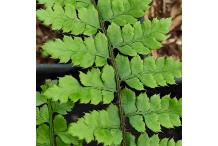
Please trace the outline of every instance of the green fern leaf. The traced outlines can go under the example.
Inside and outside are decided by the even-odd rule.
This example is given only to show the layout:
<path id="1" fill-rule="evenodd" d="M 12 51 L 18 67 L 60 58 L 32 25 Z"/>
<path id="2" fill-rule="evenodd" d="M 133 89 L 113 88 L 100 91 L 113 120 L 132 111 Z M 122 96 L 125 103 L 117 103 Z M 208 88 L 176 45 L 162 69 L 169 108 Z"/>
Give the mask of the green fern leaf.
<path id="1" fill-rule="evenodd" d="M 109 58 L 108 46 L 108 42 L 106 37 L 103 33 L 99 33 L 94 37 L 96 38 L 91 37 L 85 38 L 84 42 L 81 38 L 77 37 L 73 38 L 66 36 L 64 36 L 63 40 L 57 39 L 53 41 L 49 41 L 45 43 L 42 47 L 43 51 L 50 55 L 51 55 L 52 58 L 56 59 L 60 59 L 61 64 L 62 63 L 67 63 L 70 59 L 74 65 L 78 65 L 84 68 L 90 67 L 91 66 L 95 63 L 96 66 L 102 66 L 106 64 L 107 62 L 107 58 Z"/>
<path id="2" fill-rule="evenodd" d="M 60 4 L 56 3 L 53 7 L 47 7 L 44 9 L 37 10 L 37 15 L 38 19 L 44 23 L 46 25 L 51 25 L 53 30 L 61 30 L 64 32 L 69 32 L 75 35 L 84 34 L 89 36 L 95 34 L 100 26 L 99 22 L 98 13 L 96 9 L 95 9 L 93 5 L 89 5 L 86 7 L 82 7 L 78 8 L 76 4 L 71 1 L 65 1 L 64 6 Z M 78 17 L 76 12 L 76 11 L 78 11 Z M 49 2 L 49 5 L 51 5 L 51 2 Z"/>
<path id="3" fill-rule="evenodd" d="M 67 144 L 62 141 L 59 137 L 56 137 L 56 145 L 59 146 L 72 146 L 69 144 Z"/>
<path id="4" fill-rule="evenodd" d="M 37 146 L 50 146 L 49 133 L 49 127 L 45 124 L 41 125 L 37 128 L 36 134 L 37 132 L 37 139 L 36 140 Z"/>
<path id="5" fill-rule="evenodd" d="M 129 117 L 129 121 L 132 126 L 138 131 L 140 132 L 144 132 L 145 131 L 145 127 L 143 119 L 143 117 L 139 115 L 137 115 Z"/>
<path id="6" fill-rule="evenodd" d="M 112 67 L 108 65 L 107 65 L 103 67 L 102 74 L 99 69 L 94 68 L 91 70 L 86 74 L 82 72 L 80 72 L 80 79 L 83 86 L 81 86 L 77 80 L 71 76 L 67 76 L 60 78 L 59 79 L 59 83 L 58 85 L 54 85 L 46 90 L 44 94 L 47 98 L 51 99 L 54 101 L 60 100 L 61 104 L 67 102 L 69 98 L 70 99 L 75 102 L 79 100 L 80 100 L 80 103 L 87 103 L 91 102 L 91 104 L 97 104 L 101 102 L 105 103 L 103 104 L 108 104 L 112 101 L 114 97 L 114 93 L 116 89 L 116 85 L 114 75 L 114 71 Z"/>
<path id="7" fill-rule="evenodd" d="M 154 135 L 151 137 L 149 137 L 147 133 L 145 133 L 141 134 L 137 140 L 137 142 L 135 142 L 135 137 L 129 133 L 126 134 L 127 142 L 127 146 L 182 146 L 181 140 L 180 140 L 176 142 L 175 143 L 174 139 L 170 139 L 166 138 L 160 140 L 158 136 L 159 135 Z"/>
<path id="8" fill-rule="evenodd" d="M 65 146 L 70 146 L 70 144 L 73 144 L 75 146 L 82 146 L 82 141 L 79 141 L 78 138 L 74 137 L 67 132 L 68 128 L 67 126 L 67 122 L 65 118 L 61 115 L 56 115 L 53 120 L 53 127 L 55 135 L 57 135 L 56 139 L 56 143 L 57 142 L 59 142 L 59 145 L 62 146 L 62 145 Z M 57 140 L 58 138 L 58 141 Z"/>
<path id="9" fill-rule="evenodd" d="M 55 84 L 57 84 L 57 80 L 46 79 L 44 84 L 40 86 L 41 90 L 42 90 L 41 92 L 42 96 L 43 94 L 47 89 Z"/>
<path id="10" fill-rule="evenodd" d="M 39 108 L 38 106 L 36 109 L 36 124 L 38 125 L 48 122 L 49 118 L 49 114 L 47 105 L 43 105 L 43 106 Z"/>
<path id="11" fill-rule="evenodd" d="M 44 95 L 39 92 L 36 92 L 36 106 L 39 106 L 44 104 L 47 103 L 47 100 Z"/>
<path id="12" fill-rule="evenodd" d="M 74 106 L 74 102 L 61 103 L 57 102 L 51 102 L 52 107 L 52 111 L 55 113 L 57 113 L 63 115 L 67 114 L 68 111 L 69 113 Z M 41 87 L 42 90 L 40 94 L 40 92 L 36 92 L 36 106 L 42 106 L 40 105 L 47 104 L 47 99 L 45 95 L 43 95 L 46 90 L 50 87 L 51 87 L 57 83 L 54 83 L 54 81 L 46 80 L 46 83 L 43 85 Z M 47 109 L 47 105 L 45 105 L 39 108 L 40 107 L 37 107 L 38 114 L 39 112 L 40 114 L 40 110 L 39 109 L 43 108 L 45 106 Z M 48 83 L 49 82 L 51 83 Z"/>
<path id="13" fill-rule="evenodd" d="M 119 128 L 120 128 L 120 121 L 117 107 L 113 105 L 111 105 L 106 109 L 108 110 L 97 111 L 93 111 L 90 113 L 86 113 L 84 117 L 79 119 L 76 123 L 72 123 L 70 124 L 68 132 L 73 136 L 78 137 L 80 140 L 85 139 L 87 143 L 92 142 L 90 141 L 95 140 L 99 143 L 103 143 L 106 146 L 114 145 L 118 145 L 121 143 L 122 139 L 122 133 Z"/>
<path id="14" fill-rule="evenodd" d="M 162 19 L 158 20 L 159 19 L 153 19 L 152 21 L 148 20 L 145 20 L 141 25 L 139 21 L 133 24 L 135 25 L 126 24 L 121 30 L 120 26 L 119 26 L 114 23 L 112 23 L 109 27 L 107 31 L 107 34 L 114 48 L 116 48 L 122 53 L 126 55 L 132 56 L 136 56 L 138 54 L 149 54 L 153 49 L 157 49 L 161 47 L 161 42 L 166 39 L 166 34 L 169 30 L 170 25 L 171 23 L 171 19 L 167 18 L 166 19 Z"/>
<path id="15" fill-rule="evenodd" d="M 74 106 L 74 103 L 72 102 L 62 103 L 62 104 L 58 102 L 52 102 L 52 108 L 53 112 L 59 113 L 59 114 L 63 115 L 67 114 L 68 111 L 69 113 Z"/>
<path id="16" fill-rule="evenodd" d="M 126 137 L 127 144 L 125 145 L 130 146 L 137 146 L 135 142 L 135 138 L 132 134 L 128 133 L 125 135 Z"/>
<path id="17" fill-rule="evenodd" d="M 48 88 L 44 93 L 44 96 L 45 94 L 46 98 L 51 99 L 54 101 L 58 101 L 58 99 L 61 103 L 65 103 L 68 102 L 68 98 L 73 95 L 77 93 L 79 91 L 80 91 L 81 86 L 80 85 L 76 79 L 71 76 L 64 76 L 66 77 L 59 78 L 57 86 L 56 84 Z"/>
<path id="18" fill-rule="evenodd" d="M 66 144 L 73 144 L 73 146 L 83 146 L 82 143 L 82 141 L 79 141 L 78 138 L 74 137 L 71 135 L 66 131 L 64 132 L 60 132 L 56 133 L 61 140 L 62 141 Z"/>
<path id="19" fill-rule="evenodd" d="M 143 61 L 139 56 L 133 57 L 130 62 L 128 58 L 119 54 L 116 58 L 116 62 L 118 69 L 119 74 L 122 80 L 126 82 L 129 86 L 137 90 L 144 90 L 143 85 L 148 87 L 153 88 L 160 86 L 165 86 L 168 84 L 175 84 L 175 78 L 180 78 L 181 76 L 181 62 L 170 57 L 166 58 L 162 57 L 155 59 L 152 57 L 146 57 Z"/>
<path id="20" fill-rule="evenodd" d="M 130 123 L 136 130 L 140 132 L 144 132 L 145 130 L 145 125 L 150 129 L 155 132 L 160 132 L 161 130 L 161 126 L 168 128 L 171 128 L 181 126 L 181 121 L 180 121 L 182 105 L 182 101 L 175 98 L 171 99 L 169 95 L 164 96 L 161 100 L 159 95 L 154 95 L 149 99 L 146 94 L 147 93 L 141 94 L 137 97 L 136 97 L 134 92 L 129 89 L 126 88 L 122 90 L 122 104 L 125 114 L 129 117 Z"/>
<path id="21" fill-rule="evenodd" d="M 54 131 L 55 133 L 62 132 L 67 130 L 67 123 L 65 119 L 62 115 L 56 115 L 54 118 L 53 122 L 54 124 Z"/>
<path id="22" fill-rule="evenodd" d="M 56 4 L 63 5 L 65 0 L 37 0 L 38 4 L 42 4 L 46 6 L 47 7 L 51 7 Z M 73 0 L 70 0 L 71 1 L 73 2 Z M 68 1 L 69 1 L 69 0 L 68 0 Z"/>
<path id="23" fill-rule="evenodd" d="M 144 13 L 148 8 L 151 0 L 46 0 L 37 0 L 38 4 L 43 4 L 43 8 L 37 11 L 37 18 L 46 25 L 57 31 L 63 32 L 63 39 L 57 39 L 46 42 L 42 47 L 42 53 L 55 59 L 59 59 L 61 64 L 70 62 L 73 65 L 88 69 L 79 73 L 79 77 L 75 78 L 73 76 L 67 75 L 54 81 L 50 80 L 41 86 L 42 91 L 37 93 L 36 104 L 37 142 L 37 146 L 49 146 L 53 143 L 58 146 L 82 146 L 84 140 L 88 143 L 94 140 L 99 144 L 107 146 L 120 146 L 123 138 L 127 146 L 181 146 L 181 141 L 176 142 L 172 139 L 165 138 L 160 140 L 157 134 L 150 137 L 145 132 L 147 127 L 154 132 L 161 132 L 161 127 L 170 128 L 181 126 L 182 104 L 182 99 L 170 98 L 169 94 L 161 98 L 160 95 L 154 95 L 149 98 L 145 93 L 136 96 L 134 92 L 124 86 L 125 84 L 134 89 L 141 91 L 147 87 L 154 88 L 171 84 L 175 84 L 175 79 L 181 77 L 181 63 L 171 58 L 161 57 L 157 59 L 147 56 L 154 49 L 159 49 L 162 43 L 167 37 L 171 21 L 169 18 L 163 19 L 144 20 L 142 23 L 138 21 L 140 17 L 143 17 Z M 76 122 L 70 123 L 69 128 L 64 115 L 71 111 L 76 101 L 85 104 L 90 103 L 96 105 L 100 103 L 106 104 L 110 104 L 106 110 L 88 112 Z M 118 107 L 124 109 L 124 115 L 120 116 L 127 118 L 131 126 L 142 134 L 137 138 L 126 131 L 124 123 L 121 123 Z M 121 100 L 121 107 L 111 104 L 114 98 L 115 91 L 119 97 L 114 102 Z M 114 60 L 113 54 L 117 54 L 113 49 L 118 49 L 119 53 Z M 121 92 L 121 97 L 119 96 L 120 90 L 116 88 L 116 83 L 120 86 Z M 115 82 L 115 67 L 118 71 Z M 140 56 L 146 57 L 143 60 Z M 111 47 L 110 54 L 108 48 Z M 128 55 L 123 56 L 119 54 Z M 108 65 L 109 62 L 112 66 Z"/>
<path id="24" fill-rule="evenodd" d="M 105 21 L 113 22 L 121 26 L 122 26 L 129 23 L 130 24 L 132 24 L 136 22 L 138 18 L 143 16 L 145 11 L 147 10 L 149 6 L 150 0 L 98 0 L 98 4 L 97 5 L 99 12 L 103 18 L 104 22 Z"/>

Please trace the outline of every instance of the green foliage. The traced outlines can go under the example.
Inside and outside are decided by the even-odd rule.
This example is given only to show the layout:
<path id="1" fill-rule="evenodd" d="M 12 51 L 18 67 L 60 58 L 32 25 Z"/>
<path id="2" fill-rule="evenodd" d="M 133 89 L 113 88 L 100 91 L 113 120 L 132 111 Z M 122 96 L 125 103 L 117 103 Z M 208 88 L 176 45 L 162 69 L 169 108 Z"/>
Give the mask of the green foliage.
<path id="1" fill-rule="evenodd" d="M 49 121 L 49 114 L 47 105 L 43 105 L 43 106 L 39 108 L 38 106 L 36 109 L 36 121 L 37 125 L 39 125 L 45 123 Z"/>
<path id="2" fill-rule="evenodd" d="M 106 65 L 102 70 L 102 72 L 98 69 L 93 68 L 93 69 L 86 73 L 80 72 L 80 80 L 82 84 L 82 86 L 74 77 L 70 76 L 66 76 L 58 79 L 58 85 L 53 85 L 52 87 L 48 88 L 44 94 L 47 98 L 51 99 L 54 101 L 58 101 L 58 100 L 63 103 L 68 101 L 68 99 L 69 99 L 75 102 L 79 100 L 80 100 L 80 103 L 87 103 L 91 102 L 93 104 L 98 104 L 101 102 L 108 104 L 113 100 L 114 96 L 114 92 L 116 89 L 115 81 L 114 76 L 114 71 L 112 67 L 108 65 Z"/>
<path id="3" fill-rule="evenodd" d="M 47 102 L 47 100 L 44 96 L 44 94 L 43 96 L 40 92 L 36 92 L 36 106 L 39 106 Z"/>
<path id="4" fill-rule="evenodd" d="M 170 57 L 161 57 L 156 59 L 150 56 L 152 50 L 160 48 L 162 43 L 167 37 L 171 21 L 171 18 L 138 21 L 149 7 L 150 0 L 98 0 L 96 5 L 95 0 L 37 0 L 38 3 L 43 5 L 37 12 L 37 17 L 41 22 L 55 30 L 63 33 L 63 38 L 51 40 L 47 41 L 42 47 L 43 54 L 48 55 L 52 58 L 60 60 L 60 63 L 71 63 L 72 65 L 82 67 L 78 75 L 66 75 L 55 80 L 47 80 L 45 84 L 41 86 L 42 91 L 36 93 L 36 102 L 37 146 L 78 146 L 82 146 L 84 140 L 87 144 L 92 141 L 96 141 L 100 144 L 107 146 L 181 146 L 181 141 L 176 142 L 172 139 L 165 138 L 160 140 L 156 134 L 150 137 L 145 133 L 147 128 L 156 133 L 161 131 L 161 126 L 167 128 L 173 128 L 181 125 L 182 101 L 172 98 L 168 95 L 161 97 L 158 95 L 154 95 L 149 98 L 145 92 L 145 87 L 154 88 L 171 84 L 175 84 L 175 79 L 181 77 L 181 62 Z M 83 117 L 79 118 L 76 122 L 66 121 L 65 115 L 72 111 L 75 102 L 97 105 L 100 104 L 108 104 L 106 109 L 84 113 Z M 130 134 L 126 126 L 126 123 L 142 134 L 136 140 L 135 136 Z M 113 49 L 118 49 L 118 55 L 114 56 L 117 52 Z M 126 87 L 132 87 L 133 91 Z M 137 97 L 134 91 L 137 91 Z"/>
<path id="5" fill-rule="evenodd" d="M 79 5 L 80 7 L 77 6 L 77 2 L 75 1 L 72 2 L 72 0 L 64 1 L 63 0 L 58 2 L 59 1 L 49 0 L 50 1 L 41 0 L 41 4 L 42 2 L 48 6 L 44 9 L 37 10 L 37 18 L 41 21 L 46 25 L 51 25 L 53 30 L 61 30 L 64 32 L 69 32 L 75 35 L 83 34 L 87 35 L 91 35 L 96 33 L 100 26 L 99 22 L 98 13 L 96 9 L 95 9 L 93 5 L 83 5 Z"/>
<path id="6" fill-rule="evenodd" d="M 182 146 L 182 144 L 181 140 L 180 140 L 176 142 L 172 139 L 165 138 L 161 140 L 159 139 L 158 135 L 154 135 L 151 137 L 150 137 L 145 133 L 141 134 L 137 140 L 137 142 L 135 142 L 135 137 L 129 133 L 126 134 L 127 140 L 127 146 Z"/>
<path id="7" fill-rule="evenodd" d="M 46 124 L 42 124 L 44 125 L 39 126 L 36 131 L 37 133 L 37 137 L 36 135 L 37 139 L 37 141 L 36 139 L 37 143 L 37 146 L 50 146 L 50 141 L 49 132 L 49 128 Z"/>
<path id="8" fill-rule="evenodd" d="M 48 88 L 55 84 L 55 82 L 47 80 L 45 84 L 46 85 L 41 86 L 42 90 L 41 93 L 37 91 L 36 102 L 36 106 L 37 104 L 36 111 L 36 118 L 37 128 L 36 133 L 37 131 L 37 137 L 36 142 L 37 140 L 37 146 L 51 146 L 50 139 L 51 135 L 51 131 L 50 127 L 52 122 L 53 127 L 51 128 L 54 129 L 54 136 L 57 146 L 70 146 L 71 143 L 75 146 L 82 146 L 82 143 L 76 138 L 68 134 L 67 131 L 68 128 L 66 119 L 63 117 L 73 108 L 74 104 L 75 103 L 70 102 L 64 103 L 63 104 L 58 102 L 49 102 L 47 98 L 43 94 L 47 89 Z M 54 115 L 55 113 L 54 119 L 50 119 L 50 115 Z M 52 106 L 49 109 L 48 106 Z"/>
<path id="9" fill-rule="evenodd" d="M 107 31 L 108 36 L 112 45 L 116 48 L 122 53 L 126 55 L 132 56 L 136 56 L 138 54 L 148 54 L 150 53 L 152 49 L 157 49 L 161 47 L 161 42 L 166 39 L 166 34 L 169 30 L 169 27 L 171 23 L 171 19 L 167 18 L 166 19 L 162 19 L 158 20 L 159 19 L 153 19 L 152 21 L 148 20 L 145 20 L 142 24 L 139 22 L 134 23 L 133 25 L 127 24 L 121 29 L 120 26 L 119 26 L 114 23 L 112 23 L 109 27 Z"/>
<path id="10" fill-rule="evenodd" d="M 52 102 L 52 108 L 53 112 L 54 112 L 58 113 L 62 115 L 66 115 L 68 111 L 69 112 L 70 112 L 74 105 L 74 103 L 72 102 L 62 103 L 56 102 Z"/>
<path id="11" fill-rule="evenodd" d="M 89 7 L 87 6 L 91 5 L 91 1 L 89 0 L 38 0 L 36 1 L 40 4 L 43 4 L 47 7 L 51 7 L 56 4 L 63 6 L 66 4 L 72 4 L 76 6 L 78 8 L 85 7 Z"/>
<path id="12" fill-rule="evenodd" d="M 113 22 L 121 26 L 125 25 L 126 24 L 132 24 L 138 21 L 136 19 L 144 15 L 145 10 L 147 10 L 150 2 L 150 0 L 98 0 L 98 2 L 97 6 L 100 14 L 103 18 L 104 22 L 105 21 Z"/>
<path id="13" fill-rule="evenodd" d="M 85 141 L 90 143 L 93 139 L 94 140 L 98 141 L 98 143 L 102 143 L 106 146 L 114 145 L 118 145 L 121 143 L 122 139 L 122 133 L 119 128 L 120 128 L 120 121 L 117 107 L 113 105 L 111 105 L 106 109 L 108 110 L 97 111 L 93 111 L 90 113 L 86 113 L 84 117 L 79 119 L 76 123 L 71 123 L 69 127 L 69 131 L 68 132 L 73 136 L 77 137 L 82 140 L 83 139 L 87 140 Z"/>
<path id="14" fill-rule="evenodd" d="M 44 53 L 51 55 L 53 59 L 60 59 L 61 64 L 62 63 L 67 63 L 70 59 L 74 65 L 78 65 L 85 68 L 92 66 L 95 63 L 96 66 L 102 66 L 106 64 L 107 62 L 107 58 L 109 58 L 108 46 L 108 42 L 106 37 L 103 33 L 99 33 L 94 37 L 96 38 L 91 37 L 87 37 L 84 41 L 79 37 L 72 38 L 67 36 L 64 37 L 63 40 L 57 39 L 53 41 L 49 41 L 45 43 L 42 47 Z"/>
<path id="15" fill-rule="evenodd" d="M 175 84 L 175 78 L 180 78 L 181 76 L 181 62 L 177 61 L 170 57 L 166 57 L 166 58 L 162 57 L 155 59 L 152 57 L 147 57 L 142 60 L 139 56 L 133 57 L 130 62 L 128 58 L 128 57 L 123 56 L 119 54 L 116 58 L 116 62 L 118 69 L 119 74 L 121 79 L 126 82 L 129 86 L 137 90 L 142 90 L 144 89 L 143 85 L 148 87 L 153 88 L 160 86 L 165 86 L 168 84 Z"/>
<path id="16" fill-rule="evenodd" d="M 136 97 L 134 92 L 129 89 L 126 88 L 122 90 L 121 94 L 122 104 L 124 111 L 126 115 L 129 119 L 130 124 L 139 132 L 145 132 L 145 125 L 150 129 L 155 132 L 160 132 L 161 130 L 161 126 L 168 128 L 172 128 L 174 127 L 181 126 L 181 122 L 180 119 L 182 112 L 182 99 L 178 100 L 175 98 L 171 99 L 169 95 L 164 96 L 160 99 L 160 95 L 154 95 L 149 98 L 148 97 L 146 93 L 143 93 Z"/>

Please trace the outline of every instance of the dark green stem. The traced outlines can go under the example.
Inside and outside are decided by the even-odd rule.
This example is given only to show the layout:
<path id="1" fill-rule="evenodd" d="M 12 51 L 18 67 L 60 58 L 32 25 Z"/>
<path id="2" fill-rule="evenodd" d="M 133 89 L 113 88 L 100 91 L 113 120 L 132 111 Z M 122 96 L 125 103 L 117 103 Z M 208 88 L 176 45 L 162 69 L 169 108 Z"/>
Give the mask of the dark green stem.
<path id="1" fill-rule="evenodd" d="M 113 52 L 113 48 L 111 47 L 109 47 L 110 49 L 109 48 L 110 52 L 111 62 L 115 72 L 116 88 L 116 95 L 118 102 L 119 113 L 121 124 L 120 122 L 120 126 L 122 131 L 123 136 L 123 140 L 121 144 L 121 146 L 126 146 L 126 142 L 125 133 L 126 129 L 125 131 L 125 117 L 124 112 L 122 107 L 121 96 L 121 87 L 120 85 L 121 83 L 117 68 L 115 61 L 115 58 Z M 109 44 L 110 46 L 112 45 L 110 44 Z"/>
<path id="2" fill-rule="evenodd" d="M 51 100 L 48 100 L 48 104 L 49 116 L 49 125 L 50 129 L 49 127 L 50 142 L 50 146 L 55 146 L 56 145 L 55 142 L 55 138 L 53 124 L 53 113 L 52 104 Z"/>
<path id="3" fill-rule="evenodd" d="M 120 125 L 122 132 L 123 136 L 123 140 L 122 141 L 121 146 L 126 146 L 125 129 L 125 117 L 124 112 L 122 107 L 121 96 L 121 82 L 118 72 L 117 66 L 115 62 L 115 58 L 113 50 L 115 49 L 112 46 L 111 41 L 110 43 L 109 39 L 107 35 L 107 32 L 105 27 L 105 23 L 103 19 L 100 15 L 99 13 L 99 17 L 101 25 L 101 29 L 106 36 L 108 40 L 109 51 L 110 57 L 110 61 L 113 67 L 115 72 L 116 88 L 116 96 L 118 101 L 118 105 L 120 120 Z M 95 0 L 92 0 L 92 2 L 96 9 L 98 10 L 98 8 L 97 8 Z"/>

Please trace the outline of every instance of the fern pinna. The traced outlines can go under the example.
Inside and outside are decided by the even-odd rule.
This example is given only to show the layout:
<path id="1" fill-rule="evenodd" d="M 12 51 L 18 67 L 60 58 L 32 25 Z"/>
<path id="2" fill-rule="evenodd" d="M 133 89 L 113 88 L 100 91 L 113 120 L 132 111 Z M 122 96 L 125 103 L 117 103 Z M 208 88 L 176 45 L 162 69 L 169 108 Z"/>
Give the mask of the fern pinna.
<path id="1" fill-rule="evenodd" d="M 37 93 L 37 146 L 66 146 L 71 145 L 78 146 L 93 141 L 108 146 L 181 146 L 181 141 L 166 138 L 160 139 L 157 133 L 162 131 L 161 127 L 170 128 L 181 126 L 181 99 L 171 98 L 169 94 L 162 97 L 155 95 L 148 97 L 146 93 L 145 87 L 153 88 L 166 86 L 171 84 L 175 84 L 175 79 L 181 77 L 181 62 L 170 57 L 165 57 L 155 58 L 150 55 L 152 50 L 157 49 L 161 47 L 161 42 L 167 38 L 166 34 L 168 33 L 171 22 L 169 18 L 138 21 L 149 7 L 150 0 L 42 0 L 38 0 L 38 4 L 44 4 L 42 9 L 37 10 L 37 18 L 45 24 L 54 30 L 62 32 L 63 38 L 56 39 L 47 41 L 42 47 L 42 52 L 55 59 L 59 59 L 61 63 L 72 63 L 72 65 L 80 67 L 79 77 L 72 75 L 67 75 L 55 81 L 47 81 L 42 87 L 42 92 Z M 67 123 L 64 115 L 73 108 L 74 103 L 91 104 L 95 105 L 102 104 L 108 105 L 105 110 L 93 110 L 85 114 L 75 122 Z M 135 135 L 126 128 L 128 122 L 139 134 Z M 153 131 L 153 135 L 145 133 L 149 129 Z"/>

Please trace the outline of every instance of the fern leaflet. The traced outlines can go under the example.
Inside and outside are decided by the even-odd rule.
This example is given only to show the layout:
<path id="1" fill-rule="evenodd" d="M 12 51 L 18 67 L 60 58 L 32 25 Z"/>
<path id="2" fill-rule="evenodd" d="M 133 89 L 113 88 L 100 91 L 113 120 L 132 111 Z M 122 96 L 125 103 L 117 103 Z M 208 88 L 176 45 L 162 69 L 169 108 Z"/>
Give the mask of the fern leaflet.
<path id="1" fill-rule="evenodd" d="M 99 69 L 94 68 L 91 70 L 86 74 L 82 72 L 80 72 L 80 78 L 82 85 L 73 77 L 71 76 L 67 76 L 60 78 L 59 77 L 58 85 L 53 85 L 52 87 L 48 88 L 44 94 L 47 98 L 51 99 L 54 101 L 58 101 L 58 100 L 63 103 L 67 102 L 68 100 L 69 99 L 75 102 L 79 100 L 80 100 L 80 103 L 87 103 L 91 102 L 91 104 L 97 104 L 101 102 L 105 103 L 103 104 L 108 104 L 112 101 L 114 97 L 114 93 L 116 89 L 116 86 L 114 76 L 114 71 L 112 67 L 108 65 L 107 65 L 103 68 L 102 73 L 101 73 Z"/>
<path id="2" fill-rule="evenodd" d="M 120 55 L 119 54 L 116 58 L 116 62 L 118 67 L 118 71 L 121 78 L 124 81 L 131 87 L 138 90 L 142 90 L 144 89 L 143 85 L 148 87 L 153 88 L 160 86 L 165 86 L 168 84 L 175 84 L 175 78 L 177 78 L 181 77 L 181 62 L 177 61 L 172 58 L 166 58 L 162 57 L 155 59 L 152 57 L 147 57 L 143 60 L 138 56 L 132 58 L 130 62 L 127 57 Z"/>
<path id="3" fill-rule="evenodd" d="M 130 123 L 137 131 L 141 132 L 145 132 L 145 125 L 150 129 L 155 132 L 160 132 L 161 130 L 161 126 L 168 128 L 172 128 L 174 127 L 181 126 L 181 121 L 180 121 L 182 106 L 182 102 L 180 99 L 179 101 L 175 98 L 171 99 L 169 95 L 164 96 L 161 100 L 159 95 L 154 95 L 149 99 L 146 94 L 147 93 L 140 94 L 140 95 L 136 97 L 134 92 L 129 89 L 126 88 L 122 90 L 122 104 L 124 111 L 126 115 L 129 119 Z"/>
<path id="4" fill-rule="evenodd" d="M 176 142 L 172 139 L 165 138 L 160 140 L 158 136 L 159 135 L 154 135 L 151 137 L 149 137 L 147 133 L 141 134 L 137 140 L 137 144 L 135 141 L 135 137 L 129 133 L 127 133 L 126 136 L 128 141 L 127 146 L 182 146 L 182 144 L 181 140 L 180 140 Z"/>
<path id="5" fill-rule="evenodd" d="M 73 38 L 66 36 L 64 36 L 63 40 L 57 39 L 53 41 L 49 41 L 45 43 L 42 47 L 43 51 L 47 54 L 51 55 L 53 59 L 60 59 L 61 64 L 62 63 L 67 63 L 70 59 L 74 65 L 78 65 L 84 68 L 90 67 L 91 66 L 95 63 L 96 66 L 102 66 L 106 64 L 107 62 L 107 58 L 109 58 L 108 46 L 108 42 L 107 39 L 104 34 L 100 33 L 99 33 L 94 37 L 96 38 L 91 37 L 85 38 L 84 42 L 81 38 L 77 37 Z"/>
<path id="6" fill-rule="evenodd" d="M 73 136 L 78 137 L 80 140 L 85 139 L 88 143 L 92 141 L 92 140 L 96 140 L 99 142 L 97 143 L 102 143 L 106 146 L 114 145 L 118 145 L 121 143 L 122 139 L 122 133 L 120 130 L 120 121 L 117 107 L 113 105 L 111 105 L 106 109 L 108 110 L 97 111 L 93 111 L 90 113 L 86 113 L 84 117 L 79 119 L 76 123 L 72 123 L 70 124 L 68 132 Z"/>
<path id="7" fill-rule="evenodd" d="M 164 19 L 157 20 L 159 19 L 153 19 L 152 21 L 148 20 L 145 20 L 142 24 L 139 22 L 134 23 L 134 25 L 126 24 L 121 30 L 120 26 L 119 26 L 114 23 L 113 23 L 108 27 L 107 34 L 114 48 L 116 48 L 122 53 L 126 55 L 132 56 L 136 56 L 138 54 L 148 54 L 150 53 L 152 49 L 157 49 L 161 47 L 161 42 L 166 39 L 166 34 L 169 30 L 169 27 L 172 21 L 168 18 Z"/>
<path id="8" fill-rule="evenodd" d="M 104 21 L 114 22 L 115 23 L 121 26 L 122 26 L 129 23 L 130 24 L 132 24 L 136 22 L 139 17 L 143 16 L 144 12 L 148 9 L 148 5 L 150 2 L 150 0 L 98 0 L 98 4 L 97 5 L 99 12 L 103 18 Z"/>
<path id="9" fill-rule="evenodd" d="M 96 9 L 95 9 L 93 5 L 89 5 L 86 7 L 77 7 L 76 2 L 69 1 L 65 1 L 64 5 L 58 4 L 60 3 L 56 3 L 51 7 L 47 7 L 44 9 L 37 10 L 37 15 L 38 19 L 44 23 L 46 25 L 51 25 L 53 30 L 61 30 L 64 32 L 69 32 L 75 35 L 84 34 L 89 36 L 96 33 L 100 26 L 99 22 L 98 13 Z M 51 4 L 49 1 L 49 5 L 51 5 L 52 1 Z M 77 13 L 76 11 L 78 11 L 78 15 Z"/>

